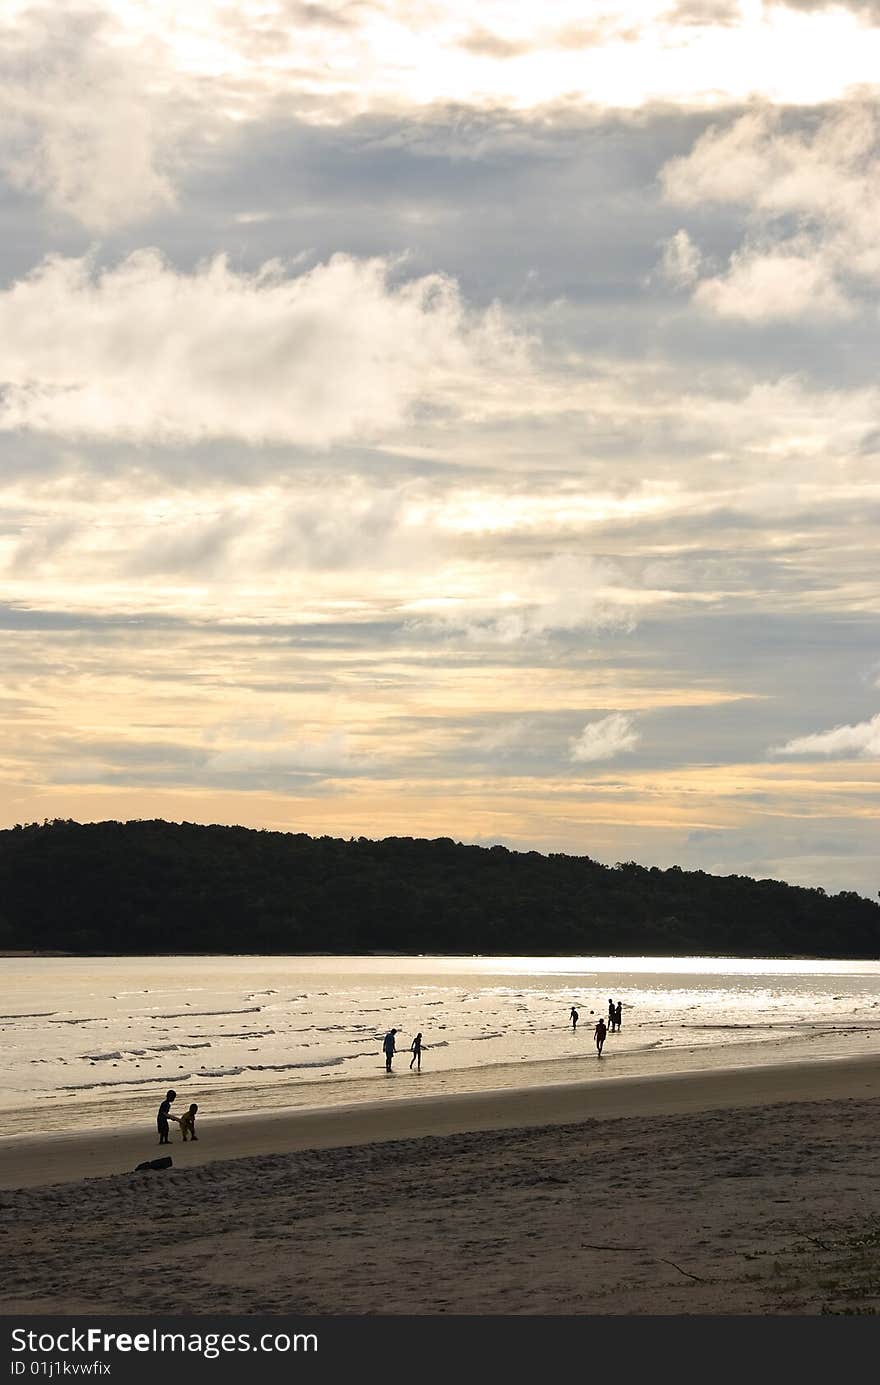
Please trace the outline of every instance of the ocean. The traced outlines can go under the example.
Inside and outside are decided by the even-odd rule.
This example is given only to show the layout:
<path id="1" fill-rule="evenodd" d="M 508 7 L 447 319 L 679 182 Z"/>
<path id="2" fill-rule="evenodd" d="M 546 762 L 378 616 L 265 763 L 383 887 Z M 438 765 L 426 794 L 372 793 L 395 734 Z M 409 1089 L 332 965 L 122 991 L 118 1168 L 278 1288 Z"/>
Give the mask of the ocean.
<path id="1" fill-rule="evenodd" d="M 0 1108 L 5 1133 L 70 1130 L 152 1119 L 167 1087 L 199 1105 L 203 1123 L 226 1112 L 323 1105 L 571 1081 L 877 1053 L 880 1040 L 880 961 L 642 957 L 350 957 L 170 956 L 0 958 Z M 611 998 L 622 1001 L 622 1030 L 610 1036 L 598 1061 L 591 1030 Z M 390 1078 L 385 1071 L 381 1037 L 396 1026 L 399 1052 Z M 423 1034 L 422 1074 L 410 1072 L 408 1048 L 417 1031 Z M 581 1016 L 575 1033 L 568 1017 L 573 1005 Z"/>

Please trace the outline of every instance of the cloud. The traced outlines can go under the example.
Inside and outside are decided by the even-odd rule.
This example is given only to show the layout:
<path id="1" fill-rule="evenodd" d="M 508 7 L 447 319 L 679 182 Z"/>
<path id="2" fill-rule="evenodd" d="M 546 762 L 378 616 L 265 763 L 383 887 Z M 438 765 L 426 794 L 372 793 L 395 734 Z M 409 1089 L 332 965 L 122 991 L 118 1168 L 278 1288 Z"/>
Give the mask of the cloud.
<path id="1" fill-rule="evenodd" d="M 697 140 L 688 155 L 670 160 L 661 172 L 666 198 L 680 205 L 697 205 L 703 202 L 746 205 L 769 214 L 805 213 L 823 222 L 844 221 L 857 212 L 860 221 L 870 219 L 861 203 L 867 193 L 874 201 L 878 194 L 878 113 L 867 101 L 853 101 L 833 110 L 821 120 L 792 126 L 784 111 L 774 106 L 761 106 L 726 125 L 713 123 Z"/>
<path id="2" fill-rule="evenodd" d="M 660 173 L 666 199 L 681 206 L 701 207 L 707 204 L 741 207 L 747 221 L 743 244 L 732 254 L 726 274 L 697 282 L 694 300 L 722 316 L 757 321 L 788 318 L 844 316 L 855 310 L 860 287 L 874 290 L 880 283 L 880 253 L 875 232 L 880 209 L 880 116 L 871 104 L 854 100 L 820 120 L 792 126 L 782 111 L 767 106 L 751 111 L 727 125 L 713 125 L 698 138 L 688 155 L 670 160 Z"/>
<path id="3" fill-rule="evenodd" d="M 833 270 L 821 257 L 778 251 L 765 254 L 747 248 L 731 257 L 729 270 L 725 275 L 702 280 L 694 292 L 694 302 L 722 317 L 736 318 L 755 323 L 808 317 L 825 318 L 849 317 L 855 309 L 845 298 L 834 281 Z"/>
<path id="4" fill-rule="evenodd" d="M 769 9 L 786 9 L 810 13 L 819 13 L 841 9 L 849 11 L 868 24 L 880 23 L 880 0 L 764 0 Z"/>
<path id="5" fill-rule="evenodd" d="M 505 568 L 498 558 L 474 567 L 465 588 L 465 574 L 460 568 L 456 576 L 461 593 L 454 596 L 423 596 L 408 605 L 413 614 L 407 625 L 410 632 L 464 637 L 472 642 L 513 646 L 527 640 L 588 628 L 627 630 L 633 628 L 633 592 L 622 587 L 622 576 L 615 564 L 564 551 L 546 560 L 520 562 Z M 499 590 L 499 577 L 509 580 Z"/>
<path id="6" fill-rule="evenodd" d="M 542 562 L 533 564 L 520 574 L 521 594 L 510 593 L 511 605 L 507 610 L 496 614 L 493 619 L 495 635 L 502 643 L 555 631 L 573 630 L 584 627 L 624 627 L 632 624 L 632 613 L 625 594 L 621 592 L 621 573 L 615 564 L 563 551 Z"/>
<path id="7" fill-rule="evenodd" d="M 0 23 L 0 111 L 4 118 L 0 165 L 15 185 L 44 197 L 50 207 L 101 233 L 165 210 L 201 159 L 235 144 L 242 126 L 275 119 L 333 126 L 368 113 L 386 113 L 412 124 L 432 108 L 453 107 L 459 112 L 536 112 L 552 120 L 561 110 L 642 109 L 658 101 L 694 106 L 742 102 L 759 93 L 780 101 L 817 102 L 839 98 L 849 85 L 875 81 L 876 59 L 861 25 L 844 15 L 791 14 L 782 26 L 767 21 L 758 5 L 719 0 L 609 0 L 585 20 L 584 0 L 555 0 L 552 6 L 497 0 L 476 10 L 470 0 L 415 4 L 410 0 L 372 0 L 363 4 L 308 4 L 279 0 L 236 6 L 216 0 L 181 5 L 174 0 L 85 0 L 84 7 L 15 0 Z M 869 3 L 852 2 L 856 15 L 871 15 Z"/>
<path id="8" fill-rule="evenodd" d="M 853 725 L 840 725 L 830 730 L 793 739 L 776 749 L 775 753 L 786 755 L 822 755 L 846 757 L 859 756 L 870 758 L 880 756 L 880 713 L 867 721 Z"/>
<path id="9" fill-rule="evenodd" d="M 142 250 L 112 268 L 97 271 L 88 259 L 52 257 L 0 295 L 0 427 L 111 440 L 190 442 L 221 436 L 250 443 L 281 442 L 319 446 L 356 437 L 378 438 L 394 430 L 420 409 L 458 410 L 462 402 L 480 414 L 480 391 L 524 355 L 526 343 L 507 326 L 499 309 L 469 312 L 454 281 L 436 274 L 401 283 L 392 282 L 392 265 L 384 259 L 357 260 L 343 254 L 293 277 L 276 261 L 251 274 L 235 272 L 222 256 L 186 275 L 175 270 L 154 250 Z"/>
<path id="10" fill-rule="evenodd" d="M 702 254 L 685 230 L 680 229 L 665 243 L 661 267 L 663 275 L 668 281 L 678 287 L 686 287 L 691 285 L 697 280 L 702 260 Z"/>
<path id="11" fill-rule="evenodd" d="M 168 0 L 94 0 L 83 9 L 17 0 L 0 26 L 0 168 L 11 182 L 99 234 L 176 208 L 202 176 L 215 174 L 225 156 L 239 152 L 243 129 L 338 128 L 367 116 L 388 117 L 413 141 L 421 124 L 443 112 L 454 126 L 491 114 L 500 127 L 521 117 L 536 130 L 553 127 L 564 113 L 592 119 L 602 110 L 642 111 L 658 102 L 690 109 L 749 100 L 757 92 L 799 102 L 838 98 L 848 83 L 873 82 L 876 67 L 860 26 L 850 19 L 838 41 L 837 63 L 790 64 L 788 51 L 826 19 L 794 15 L 795 34 L 779 33 L 750 7 L 719 0 L 613 0 L 585 25 L 583 2 L 559 0 L 550 8 L 503 0 L 480 9 L 478 28 L 467 0 L 415 6 L 405 0 L 375 0 L 363 5 L 300 4 L 277 0 L 239 8 L 214 0 L 183 6 Z M 299 165 L 280 181 L 295 205 L 309 199 Z M 265 209 L 238 206 L 227 214 L 260 218 Z"/>
<path id="12" fill-rule="evenodd" d="M 663 17 L 670 25 L 701 26 L 734 26 L 743 18 L 739 0 L 676 0 L 674 7 Z"/>
<path id="13" fill-rule="evenodd" d="M 96 11 L 67 14 L 48 8 L 28 8 L 0 29 L 4 58 L 0 67 L 0 113 L 4 125 L 0 148 L 0 166 L 13 186 L 42 197 L 53 211 L 64 213 L 99 232 L 140 219 L 173 204 L 174 194 L 167 167 L 171 145 L 169 113 L 151 92 L 148 52 L 120 44 L 111 18 Z"/>
<path id="14" fill-rule="evenodd" d="M 579 737 L 570 742 L 571 760 L 578 763 L 608 760 L 620 754 L 632 752 L 640 738 L 634 727 L 634 718 L 621 713 L 613 713 L 606 717 L 585 725 Z"/>
<path id="15" fill-rule="evenodd" d="M 272 746 L 256 745 L 242 745 L 212 754 L 203 765 L 204 770 L 211 773 L 251 773 L 255 771 L 269 771 L 280 774 L 305 772 L 312 773 L 329 773 L 353 768 L 353 760 L 348 737 L 343 733 L 333 733 L 313 742 L 283 743 Z"/>
<path id="16" fill-rule="evenodd" d="M 474 27 L 461 41 L 461 48 L 467 52 L 480 56 L 496 59 L 503 59 L 519 57 L 529 52 L 531 45 L 526 39 L 518 41 L 509 39 L 500 34 L 493 33 L 480 27 Z"/>
<path id="17" fill-rule="evenodd" d="M 534 721 L 529 718 L 515 718 L 497 725 L 474 737 L 470 744 L 474 749 L 503 756 L 522 747 L 534 733 Z"/>
<path id="18" fill-rule="evenodd" d="M 497 15 L 497 29 L 491 30 L 477 26 L 459 41 L 461 49 L 477 56 L 501 61 L 543 54 L 546 59 L 554 50 L 585 49 L 602 46 L 605 41 L 622 38 L 632 40 L 637 32 L 628 25 L 622 16 L 612 17 L 609 11 L 591 24 L 583 24 L 576 9 L 571 17 L 578 20 L 562 28 L 545 26 L 545 14 L 537 8 L 533 19 L 528 12 L 528 7 L 520 7 L 516 18 L 525 23 L 519 38 L 509 38 L 511 16 Z"/>

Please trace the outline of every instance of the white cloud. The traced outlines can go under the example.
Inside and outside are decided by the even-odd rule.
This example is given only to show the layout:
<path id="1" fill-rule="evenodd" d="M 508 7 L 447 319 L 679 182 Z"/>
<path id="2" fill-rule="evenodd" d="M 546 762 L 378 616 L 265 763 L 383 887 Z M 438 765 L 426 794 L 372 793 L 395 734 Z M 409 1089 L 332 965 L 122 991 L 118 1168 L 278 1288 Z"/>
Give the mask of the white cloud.
<path id="1" fill-rule="evenodd" d="M 808 317 L 831 318 L 849 316 L 853 310 L 834 282 L 832 271 L 822 258 L 807 254 L 785 253 L 784 249 L 765 254 L 748 250 L 732 255 L 729 270 L 725 275 L 702 280 L 694 292 L 694 302 L 720 316 L 758 322 Z"/>
<path id="2" fill-rule="evenodd" d="M 880 713 L 868 721 L 852 725 L 840 725 L 830 730 L 793 739 L 777 749 L 775 753 L 786 755 L 814 755 L 880 757 Z"/>
<path id="3" fill-rule="evenodd" d="M 688 287 L 698 279 L 702 258 L 701 252 L 684 229 L 680 229 L 665 243 L 661 267 L 664 277 L 678 287 Z"/>
<path id="4" fill-rule="evenodd" d="M 462 634 L 471 641 L 510 645 L 558 632 L 585 629 L 629 629 L 634 625 L 634 591 L 623 587 L 621 575 L 615 564 L 564 552 L 545 560 L 504 565 L 501 561 L 459 568 L 447 578 L 447 591 L 454 590 L 454 595 L 418 597 L 404 608 L 410 616 L 410 628 L 437 633 Z"/>
<path id="5" fill-rule="evenodd" d="M 700 26 L 723 25 L 736 25 L 742 18 L 742 7 L 738 0 L 678 0 L 668 13 L 668 21 L 677 24 Z"/>
<path id="6" fill-rule="evenodd" d="M 146 48 L 119 47 L 108 16 L 95 11 L 65 14 L 42 7 L 28 9 L 0 30 L 4 59 L 0 73 L 0 112 L 4 131 L 0 144 L 0 167 L 14 186 L 42 196 L 51 209 L 76 218 L 92 230 L 101 231 L 139 219 L 170 205 L 175 199 L 167 168 L 174 121 L 167 103 L 150 91 L 150 54 Z"/>
<path id="7" fill-rule="evenodd" d="M 821 121 L 788 128 L 781 111 L 764 106 L 724 126 L 713 126 L 697 140 L 689 155 L 669 161 L 661 175 L 667 199 L 683 206 L 698 206 L 706 202 L 743 207 L 748 223 L 743 245 L 731 256 L 727 274 L 699 282 L 694 293 L 697 302 L 723 316 L 756 321 L 807 316 L 840 317 L 852 311 L 853 288 L 861 281 L 874 288 L 880 281 L 880 253 L 875 230 L 880 212 L 880 119 L 874 105 L 852 101 Z"/>
<path id="8" fill-rule="evenodd" d="M 876 80 L 878 45 L 875 38 L 846 13 L 767 15 L 758 0 L 687 0 L 609 0 L 587 7 L 582 0 L 553 0 L 553 4 L 523 4 L 521 0 L 485 0 L 476 8 L 470 0 L 371 0 L 367 3 L 293 3 L 289 0 L 260 0 L 259 4 L 232 6 L 225 0 L 207 0 L 183 6 L 172 0 L 102 0 L 131 38 L 163 44 L 166 65 L 177 74 L 211 83 L 211 95 L 240 114 L 278 96 L 302 110 L 364 109 L 443 102 L 528 108 L 560 98 L 615 106 L 636 106 L 653 99 L 728 102 L 762 92 L 781 101 L 818 102 L 840 94 L 849 83 Z"/>
<path id="9" fill-rule="evenodd" d="M 851 11 L 867 24 L 880 22 L 880 0 L 763 0 L 767 9 L 782 8 L 811 12 L 843 9 Z"/>
<path id="10" fill-rule="evenodd" d="M 326 773 L 352 768 L 353 763 L 348 737 L 343 733 L 333 733 L 313 742 L 283 743 L 273 746 L 243 745 L 213 754 L 206 762 L 205 769 L 216 772 L 246 773 L 256 771 Z"/>
<path id="11" fill-rule="evenodd" d="M 870 219 L 863 203 L 867 194 L 873 202 L 878 194 L 877 140 L 880 118 L 872 104 L 851 101 L 820 122 L 787 128 L 782 110 L 765 105 L 725 125 L 713 125 L 699 137 L 688 155 L 668 161 L 661 176 L 667 199 L 681 205 L 698 205 L 704 202 L 745 205 L 772 216 L 790 212 L 810 214 L 823 222 L 845 221 L 854 213 L 862 220 Z"/>
<path id="12" fill-rule="evenodd" d="M 613 713 L 606 717 L 585 725 L 581 734 L 570 742 L 571 758 L 573 762 L 590 762 L 608 760 L 620 754 L 633 751 L 640 738 L 634 727 L 634 718 L 621 713 Z"/>
<path id="13" fill-rule="evenodd" d="M 532 720 L 527 718 L 517 718 L 503 723 L 477 736 L 472 743 L 474 748 L 487 752 L 503 755 L 526 744 L 529 737 L 533 734 L 534 724 Z"/>
<path id="14" fill-rule="evenodd" d="M 100 231 L 147 216 L 170 202 L 173 180 L 196 149 L 235 136 L 242 123 L 281 118 L 327 124 L 378 112 L 412 116 L 433 106 L 494 110 L 637 108 L 656 102 L 722 106 L 755 98 L 816 105 L 875 82 L 880 58 L 880 35 L 838 8 L 826 13 L 763 12 L 761 4 L 718 0 L 607 0 L 595 14 L 579 0 L 554 0 L 553 6 L 521 4 L 521 0 L 485 0 L 476 13 L 471 0 L 296 3 L 278 0 L 235 6 L 223 0 L 91 0 L 87 7 L 7 0 L 0 26 L 0 111 L 4 118 L 0 165 L 14 182 L 45 197 L 49 205 Z"/>
<path id="15" fill-rule="evenodd" d="M 525 344 L 506 326 L 499 309 L 470 313 L 453 281 L 437 274 L 395 285 L 386 259 L 358 260 L 342 255 L 292 278 L 277 261 L 252 274 L 236 273 L 222 256 L 191 274 L 178 273 L 153 250 L 135 252 L 116 267 L 96 273 L 88 260 L 54 257 L 0 295 L 0 427 L 105 439 L 189 441 L 222 436 L 251 443 L 278 442 L 320 445 L 356 437 L 375 439 L 398 427 L 420 406 L 480 414 L 481 389 L 523 357 Z"/>
<path id="16" fill-rule="evenodd" d="M 615 564 L 563 552 L 538 564 L 534 564 L 521 576 L 522 586 L 521 606 L 497 617 L 499 638 L 517 639 L 522 635 L 535 636 L 554 630 L 571 630 L 586 626 L 619 626 L 629 624 L 633 616 L 620 592 L 621 576 Z"/>

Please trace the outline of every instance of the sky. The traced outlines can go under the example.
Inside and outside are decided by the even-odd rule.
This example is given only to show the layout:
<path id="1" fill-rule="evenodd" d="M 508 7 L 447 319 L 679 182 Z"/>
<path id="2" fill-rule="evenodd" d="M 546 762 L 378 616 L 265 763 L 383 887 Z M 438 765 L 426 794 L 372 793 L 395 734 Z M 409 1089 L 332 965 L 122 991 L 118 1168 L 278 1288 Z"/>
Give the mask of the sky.
<path id="1" fill-rule="evenodd" d="M 0 30 L 0 822 L 161 818 L 354 837 L 419 836 L 761 877 L 876 897 L 880 719 L 877 541 L 880 512 L 880 105 L 880 0 L 550 0 L 191 0 L 5 1 Z"/>

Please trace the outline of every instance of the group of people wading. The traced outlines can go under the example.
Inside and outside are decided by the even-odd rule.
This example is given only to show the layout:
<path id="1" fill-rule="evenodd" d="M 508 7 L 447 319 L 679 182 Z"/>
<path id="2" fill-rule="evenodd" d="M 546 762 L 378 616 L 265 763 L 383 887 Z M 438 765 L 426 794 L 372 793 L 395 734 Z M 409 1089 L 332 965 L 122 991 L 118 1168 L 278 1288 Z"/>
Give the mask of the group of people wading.
<path id="1" fill-rule="evenodd" d="M 198 1106 L 193 1103 L 185 1113 L 179 1117 L 171 1114 L 171 1104 L 176 1098 L 176 1092 L 169 1090 L 159 1108 L 157 1120 L 159 1144 L 169 1144 L 170 1121 L 178 1122 L 184 1143 L 188 1138 L 196 1142 L 195 1122 Z M 601 1015 L 594 1027 L 594 1040 L 600 1058 L 607 1033 L 621 1031 L 622 1003 L 608 999 L 608 1024 Z M 396 1037 L 399 1031 L 394 1027 L 385 1034 L 382 1047 L 385 1059 L 385 1071 L 392 1073 L 392 1061 L 397 1052 Z M 421 1031 L 414 1036 L 409 1050 L 411 1054 L 410 1071 L 415 1067 L 417 1072 L 421 1072 L 422 1036 Z M 569 1017 L 575 1032 L 579 1021 L 579 1011 L 572 1005 Z"/>
<path id="2" fill-rule="evenodd" d="M 185 1145 L 187 1140 L 198 1140 L 195 1131 L 195 1115 L 199 1109 L 195 1103 L 181 1116 L 173 1116 L 170 1112 L 170 1105 L 177 1095 L 176 1091 L 168 1091 L 159 1109 L 157 1121 L 159 1136 L 159 1144 L 169 1144 L 169 1120 L 176 1120 Z M 599 1057 L 608 1033 L 618 1033 L 621 1025 L 622 1003 L 608 998 L 608 1025 L 600 1015 L 593 1033 Z M 385 1072 L 392 1072 L 391 1062 L 399 1048 L 396 1044 L 397 1029 L 389 1029 L 382 1042 L 382 1052 L 385 1056 Z M 416 1067 L 416 1072 L 421 1072 L 421 1033 L 417 1033 L 409 1047 L 412 1057 L 409 1062 L 410 1072 Z M 577 1030 L 579 1014 L 573 1005 L 568 1013 L 572 1030 Z"/>
<path id="3" fill-rule="evenodd" d="M 594 1039 L 599 1057 L 603 1056 L 602 1051 L 607 1033 L 620 1032 L 622 1020 L 622 1002 L 608 998 L 608 1023 L 600 1016 L 594 1028 Z M 385 1059 L 385 1069 L 388 1074 L 392 1072 L 392 1061 L 397 1052 L 396 1039 L 398 1032 L 397 1028 L 392 1028 L 385 1034 L 382 1046 Z M 415 1066 L 417 1072 L 421 1072 L 422 1035 L 420 1031 L 415 1036 L 410 1046 L 411 1057 L 410 1070 Z M 573 1031 L 576 1031 L 579 1019 L 579 1011 L 572 1005 L 569 1016 Z"/>
<path id="4" fill-rule="evenodd" d="M 599 1057 L 603 1056 L 602 1051 L 607 1034 L 620 1031 L 622 1020 L 622 1002 L 608 998 L 608 1019 L 607 1026 L 604 1018 L 600 1016 L 594 1027 L 594 1039 Z M 579 1011 L 572 1005 L 569 1017 L 571 1021 L 573 1032 L 576 1031 L 579 1019 Z"/>

